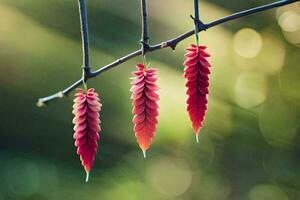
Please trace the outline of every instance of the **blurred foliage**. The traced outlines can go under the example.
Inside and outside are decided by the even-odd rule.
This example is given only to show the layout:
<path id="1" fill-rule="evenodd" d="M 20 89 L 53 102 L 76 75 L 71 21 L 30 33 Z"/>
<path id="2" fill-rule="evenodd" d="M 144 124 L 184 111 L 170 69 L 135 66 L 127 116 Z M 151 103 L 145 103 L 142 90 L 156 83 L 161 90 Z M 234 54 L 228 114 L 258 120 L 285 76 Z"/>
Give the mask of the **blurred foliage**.
<path id="1" fill-rule="evenodd" d="M 147 58 L 151 65 L 159 68 L 160 102 L 160 113 L 158 131 L 147 159 L 143 159 L 132 132 L 129 75 L 141 58 L 137 58 L 90 81 L 89 85 L 99 91 L 103 105 L 102 118 L 103 131 L 99 150 L 89 184 L 84 182 L 84 172 L 73 147 L 71 115 L 72 97 L 53 102 L 43 109 L 35 107 L 36 98 L 56 92 L 79 78 L 81 74 L 81 46 L 77 3 L 73 0 L 38 1 L 34 0 L 0 0 L 0 105 L 1 119 L 0 132 L 1 136 L 0 153 L 0 199 L 83 199 L 156 199 L 160 200 L 181 199 L 218 200 L 222 199 L 277 200 L 300 200 L 300 134 L 299 130 L 300 118 L 300 48 L 300 7 L 297 3 L 234 21 L 208 30 L 200 34 L 201 43 L 205 44 L 212 55 L 212 68 L 209 109 L 204 126 L 201 131 L 200 144 L 196 144 L 185 110 L 184 81 L 182 77 L 182 67 L 184 48 L 195 41 L 193 37 L 179 44 L 175 52 L 166 49 L 148 54 Z M 140 20 L 139 1 L 105 0 L 88 0 L 89 22 L 91 37 L 93 70 L 139 48 L 141 24 Z M 159 1 L 151 0 L 149 4 L 151 42 L 154 44 L 178 35 L 192 28 L 193 23 L 189 16 L 193 11 L 192 1 L 169 0 Z M 201 2 L 201 15 L 205 23 L 240 10 L 270 2 L 265 0 L 249 1 L 229 1 L 214 0 Z"/>

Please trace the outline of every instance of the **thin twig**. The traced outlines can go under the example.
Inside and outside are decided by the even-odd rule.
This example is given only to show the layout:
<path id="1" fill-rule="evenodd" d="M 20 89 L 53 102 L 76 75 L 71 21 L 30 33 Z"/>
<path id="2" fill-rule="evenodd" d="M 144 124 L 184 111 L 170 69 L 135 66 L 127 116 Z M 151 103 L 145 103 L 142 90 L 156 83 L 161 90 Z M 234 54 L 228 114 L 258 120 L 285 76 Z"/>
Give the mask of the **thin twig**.
<path id="1" fill-rule="evenodd" d="M 87 16 L 87 12 L 85 0 L 78 0 L 79 11 L 80 19 L 81 30 L 82 40 L 83 61 L 83 74 L 82 76 L 84 81 L 91 77 L 92 71 L 91 73 L 90 60 L 89 39 L 88 23 Z"/>
<path id="2" fill-rule="evenodd" d="M 206 30 L 213 27 L 224 23 L 230 21 L 247 16 L 248 15 L 278 7 L 282 6 L 296 2 L 299 2 L 300 0 L 283 0 L 276 2 L 247 10 L 236 13 L 205 24 L 204 22 L 199 25 L 199 32 Z M 160 43 L 149 47 L 148 51 L 150 52 L 153 51 L 169 47 L 175 49 L 177 44 L 182 41 L 194 34 L 195 34 L 195 28 L 177 37 Z M 142 54 L 142 49 L 133 52 L 107 65 L 91 73 L 91 78 L 99 75 L 106 71 L 119 65 L 137 56 Z M 77 87 L 81 85 L 83 81 L 82 78 L 64 90 L 57 93 L 48 97 L 40 98 L 38 102 L 38 106 L 42 106 L 51 101 L 55 99 L 60 98 L 66 96 Z"/>
<path id="3" fill-rule="evenodd" d="M 195 32 L 197 45 L 199 45 L 199 25 L 200 21 L 199 14 L 199 0 L 194 0 L 194 15 L 195 15 L 193 19 L 194 19 L 195 28 Z"/>
<path id="4" fill-rule="evenodd" d="M 142 34 L 141 38 L 142 50 L 142 55 L 144 56 L 149 47 L 149 39 L 148 26 L 147 9 L 147 0 L 141 0 L 141 7 L 142 23 Z"/>

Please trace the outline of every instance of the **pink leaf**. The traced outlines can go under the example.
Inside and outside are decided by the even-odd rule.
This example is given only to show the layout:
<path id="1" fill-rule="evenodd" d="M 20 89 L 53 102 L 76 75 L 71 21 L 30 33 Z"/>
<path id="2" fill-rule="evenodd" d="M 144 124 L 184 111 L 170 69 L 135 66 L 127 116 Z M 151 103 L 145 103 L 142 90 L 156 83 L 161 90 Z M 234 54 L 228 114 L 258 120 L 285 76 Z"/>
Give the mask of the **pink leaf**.
<path id="1" fill-rule="evenodd" d="M 80 157 L 83 166 L 87 174 L 87 178 L 92 167 L 97 151 L 98 144 L 97 143 L 100 138 L 99 133 L 101 129 L 99 125 L 101 122 L 99 118 L 100 117 L 99 112 L 102 106 L 99 101 L 98 95 L 93 89 L 89 89 L 86 93 L 83 89 L 78 89 L 75 95 L 74 103 L 73 108 L 73 113 L 75 116 L 73 120 L 75 134 L 74 132 L 75 145 L 77 148 L 77 153 Z"/>
<path id="2" fill-rule="evenodd" d="M 158 104 L 159 96 L 156 91 L 160 88 L 156 84 L 157 78 L 155 77 L 156 73 L 156 69 L 146 69 L 143 64 L 138 64 L 137 67 L 138 71 L 132 73 L 134 76 L 132 83 L 131 81 L 132 87 L 131 86 L 132 98 L 132 102 L 133 108 L 132 112 L 134 115 L 133 121 L 134 125 L 135 136 L 137 137 L 137 141 L 140 147 L 144 153 L 148 150 L 153 139 L 158 121 L 157 119 L 158 115 L 158 108 L 159 108 Z"/>
<path id="3" fill-rule="evenodd" d="M 205 53 L 206 46 L 201 46 L 191 45 L 191 47 L 186 48 L 187 52 L 185 55 L 186 59 L 184 63 L 185 68 L 184 71 L 184 77 L 186 78 L 186 82 L 187 92 L 186 90 L 187 98 L 187 109 L 192 126 L 196 135 L 197 136 L 201 127 L 202 127 L 205 116 L 207 109 L 207 97 L 209 92 L 208 89 L 209 83 L 210 65 L 206 58 L 210 56 L 206 51 Z"/>

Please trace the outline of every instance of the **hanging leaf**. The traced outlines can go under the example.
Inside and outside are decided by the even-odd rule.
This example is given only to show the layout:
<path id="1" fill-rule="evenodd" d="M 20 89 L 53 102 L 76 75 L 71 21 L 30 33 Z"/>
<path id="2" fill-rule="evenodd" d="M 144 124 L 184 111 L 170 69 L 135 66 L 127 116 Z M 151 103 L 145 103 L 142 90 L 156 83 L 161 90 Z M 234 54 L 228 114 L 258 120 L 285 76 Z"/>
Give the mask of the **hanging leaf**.
<path id="1" fill-rule="evenodd" d="M 101 109 L 101 105 L 99 101 L 98 95 L 93 89 L 89 89 L 86 93 L 83 89 L 77 89 L 77 93 L 75 95 L 74 103 L 73 108 L 73 112 L 72 112 L 75 116 L 72 122 L 75 124 L 74 128 L 75 134 L 74 132 L 75 145 L 77 148 L 77 153 L 80 157 L 82 164 L 83 165 L 87 175 L 86 180 L 87 182 L 89 177 L 89 173 L 93 165 L 94 160 L 97 152 L 98 143 L 97 143 L 100 138 L 99 133 L 101 129 L 99 124 L 101 123 L 100 119 L 100 115 L 99 113 Z"/>
<path id="2" fill-rule="evenodd" d="M 209 79 L 210 69 L 211 66 L 207 60 L 210 55 L 204 51 L 207 47 L 205 46 L 190 45 L 192 46 L 187 48 L 186 47 L 187 53 L 185 54 L 186 60 L 183 65 L 185 66 L 184 71 L 184 77 L 186 78 L 186 82 L 185 86 L 187 87 L 186 95 L 187 93 L 187 109 L 197 141 L 198 143 L 198 137 L 199 131 L 205 118 L 205 114 L 207 110 L 208 97 L 209 89 L 208 91 L 209 83 Z"/>
<path id="3" fill-rule="evenodd" d="M 144 157 L 146 157 L 146 150 L 149 149 L 151 143 L 155 133 L 158 120 L 157 118 L 159 114 L 158 109 L 159 108 L 158 104 L 159 96 L 157 93 L 158 87 L 156 84 L 157 79 L 155 76 L 157 70 L 152 68 L 147 70 L 143 64 L 138 64 L 137 67 L 138 70 L 132 73 L 134 76 L 132 83 L 131 81 L 132 86 L 130 91 L 132 92 L 132 96 L 131 96 L 133 108 L 132 112 L 134 115 L 133 121 L 134 125 L 134 130 L 137 141 L 144 154 Z"/>

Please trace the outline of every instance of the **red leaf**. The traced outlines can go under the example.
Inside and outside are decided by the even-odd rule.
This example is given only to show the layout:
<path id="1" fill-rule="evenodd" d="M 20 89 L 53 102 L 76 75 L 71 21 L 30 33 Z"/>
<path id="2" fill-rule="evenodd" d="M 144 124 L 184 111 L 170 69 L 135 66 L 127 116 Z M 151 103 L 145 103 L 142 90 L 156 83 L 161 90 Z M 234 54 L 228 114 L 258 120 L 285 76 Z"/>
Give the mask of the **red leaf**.
<path id="1" fill-rule="evenodd" d="M 99 101 L 98 95 L 93 89 L 89 89 L 86 93 L 83 89 L 78 89 L 75 95 L 74 103 L 73 108 L 73 113 L 75 116 L 73 120 L 75 134 L 74 132 L 75 145 L 77 148 L 77 153 L 80 157 L 83 166 L 87 174 L 87 178 L 86 181 L 88 181 L 88 176 L 93 164 L 97 151 L 98 144 L 97 143 L 100 138 L 99 133 L 101 131 L 100 124 L 101 122 L 99 118 L 100 117 L 99 112 L 102 106 Z"/>
<path id="2" fill-rule="evenodd" d="M 132 92 L 132 96 L 131 96 L 133 108 L 132 112 L 134 115 L 133 121 L 134 125 L 134 130 L 137 141 L 140 147 L 144 153 L 144 157 L 147 149 L 149 149 L 151 143 L 153 139 L 158 121 L 157 119 L 158 115 L 158 108 L 159 108 L 158 104 L 159 96 L 156 91 L 160 88 L 156 84 L 157 78 L 155 77 L 156 73 L 156 69 L 146 69 L 143 64 L 138 64 L 137 67 L 138 71 L 133 72 L 134 77 L 132 83 L 131 81 L 132 86 L 130 90 Z"/>
<path id="3" fill-rule="evenodd" d="M 202 126 L 205 116 L 207 109 L 207 98 L 208 94 L 210 68 L 211 66 L 207 60 L 210 55 L 206 52 L 205 53 L 206 46 L 201 46 L 191 45 L 191 47 L 186 48 L 187 52 L 185 55 L 186 59 L 184 63 L 185 68 L 184 71 L 184 76 L 186 79 L 186 84 L 187 89 L 186 93 L 188 97 L 186 102 L 187 104 L 187 110 L 195 133 L 198 139 L 199 130 Z"/>

